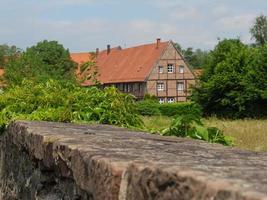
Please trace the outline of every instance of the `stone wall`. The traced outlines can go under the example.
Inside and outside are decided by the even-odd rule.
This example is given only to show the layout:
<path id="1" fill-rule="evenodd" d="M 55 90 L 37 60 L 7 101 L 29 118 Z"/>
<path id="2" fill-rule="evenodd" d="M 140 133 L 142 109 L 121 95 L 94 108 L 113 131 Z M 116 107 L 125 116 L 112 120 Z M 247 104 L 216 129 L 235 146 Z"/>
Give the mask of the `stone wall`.
<path id="1" fill-rule="evenodd" d="M 90 126 L 58 123 L 18 121 L 10 125 L 7 131 L 1 138 L 0 193 L 0 199 L 7 200 L 17 199 L 28 200 L 34 199 L 41 200 L 63 199 L 68 200 L 82 200 L 86 199 L 93 200 L 167 200 L 180 199 L 187 200 L 192 199 L 199 200 L 204 199 L 215 200 L 267 200 L 267 154 L 250 152 L 183 138 L 165 137 L 130 131 L 124 129 L 107 126 L 96 125 Z"/>

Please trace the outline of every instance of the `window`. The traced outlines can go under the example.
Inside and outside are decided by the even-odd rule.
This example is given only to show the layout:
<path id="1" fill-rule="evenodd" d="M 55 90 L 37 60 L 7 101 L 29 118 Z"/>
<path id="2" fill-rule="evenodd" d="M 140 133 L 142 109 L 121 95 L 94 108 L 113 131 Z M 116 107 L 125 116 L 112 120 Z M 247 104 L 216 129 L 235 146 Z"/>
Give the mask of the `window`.
<path id="1" fill-rule="evenodd" d="M 158 72 L 161 73 L 163 73 L 163 66 L 159 66 L 158 68 Z"/>
<path id="2" fill-rule="evenodd" d="M 168 99 L 168 103 L 174 103 L 174 97 L 169 97 Z"/>
<path id="3" fill-rule="evenodd" d="M 174 73 L 174 65 L 172 64 L 168 64 L 168 65 L 167 69 L 168 73 Z"/>
<path id="4" fill-rule="evenodd" d="M 179 67 L 179 73 L 184 73 L 184 67 L 185 66 L 181 65 Z"/>
<path id="5" fill-rule="evenodd" d="M 127 93 L 128 92 L 132 92 L 133 88 L 131 84 L 126 84 L 128 83 L 124 84 L 123 85 L 123 91 Z"/>
<path id="6" fill-rule="evenodd" d="M 178 82 L 177 85 L 177 90 L 179 91 L 183 91 L 184 89 L 184 83 L 182 82 Z"/>
<path id="7" fill-rule="evenodd" d="M 164 89 L 164 83 L 157 83 L 157 90 L 159 91 L 163 91 Z"/>
<path id="8" fill-rule="evenodd" d="M 159 98 L 159 103 L 161 104 L 165 103 L 165 99 L 162 97 Z"/>

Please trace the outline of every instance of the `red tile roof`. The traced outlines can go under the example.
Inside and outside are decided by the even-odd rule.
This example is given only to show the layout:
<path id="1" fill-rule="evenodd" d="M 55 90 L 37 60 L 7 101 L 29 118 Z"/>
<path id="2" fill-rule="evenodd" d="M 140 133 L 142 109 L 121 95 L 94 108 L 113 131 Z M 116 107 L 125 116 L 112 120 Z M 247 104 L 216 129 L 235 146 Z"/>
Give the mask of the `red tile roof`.
<path id="1" fill-rule="evenodd" d="M 116 48 L 111 49 L 111 51 L 108 55 L 106 50 L 99 52 L 96 58 L 96 64 L 98 69 L 99 75 L 98 80 L 102 83 L 110 83 L 133 82 L 141 82 L 145 81 L 151 70 L 153 66 L 160 57 L 165 49 L 168 47 L 169 42 L 159 42 L 158 49 L 156 43 L 138 46 L 124 49 Z M 92 57 L 90 53 L 75 53 L 70 56 L 76 63 L 81 64 L 87 61 L 92 61 Z M 89 80 L 82 85 L 90 85 L 91 83 Z"/>

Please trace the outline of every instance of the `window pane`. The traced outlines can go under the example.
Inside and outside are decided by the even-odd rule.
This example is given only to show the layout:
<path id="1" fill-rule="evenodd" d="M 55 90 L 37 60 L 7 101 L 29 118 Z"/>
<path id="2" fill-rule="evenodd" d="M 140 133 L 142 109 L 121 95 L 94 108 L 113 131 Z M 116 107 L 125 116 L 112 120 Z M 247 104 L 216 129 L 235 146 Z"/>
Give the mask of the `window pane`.
<path id="1" fill-rule="evenodd" d="M 183 91 L 184 89 L 184 83 L 182 82 L 178 82 L 177 85 L 177 90 L 179 91 Z"/>
<path id="2" fill-rule="evenodd" d="M 165 102 L 164 98 L 159 98 L 159 103 L 161 103 L 161 104 Z"/>
<path id="3" fill-rule="evenodd" d="M 168 64 L 168 68 L 167 69 L 168 73 L 173 73 L 174 71 L 174 65 L 172 64 Z"/>
<path id="4" fill-rule="evenodd" d="M 184 67 L 185 66 L 181 65 L 179 67 L 179 73 L 184 73 Z"/>
<path id="5" fill-rule="evenodd" d="M 173 97 L 169 97 L 168 99 L 168 103 L 174 103 L 174 98 Z"/>
<path id="6" fill-rule="evenodd" d="M 164 83 L 157 83 L 157 90 L 159 91 L 163 91 L 164 89 Z"/>
<path id="7" fill-rule="evenodd" d="M 159 73 L 163 73 L 163 66 L 159 66 L 158 69 Z"/>

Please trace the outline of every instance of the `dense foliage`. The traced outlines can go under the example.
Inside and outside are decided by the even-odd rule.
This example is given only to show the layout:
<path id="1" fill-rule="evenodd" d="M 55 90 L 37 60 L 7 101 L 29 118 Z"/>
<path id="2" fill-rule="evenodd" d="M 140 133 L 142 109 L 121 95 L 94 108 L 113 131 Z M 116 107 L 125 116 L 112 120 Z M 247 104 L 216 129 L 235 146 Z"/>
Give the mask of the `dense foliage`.
<path id="1" fill-rule="evenodd" d="M 204 73 L 200 80 L 200 84 L 193 91 L 192 99 L 203 106 L 204 113 L 208 115 L 216 114 L 218 116 L 233 118 L 252 117 L 260 117 L 267 116 L 267 67 L 266 63 L 267 59 L 267 46 L 265 46 L 254 48 L 248 46 L 244 44 L 238 39 L 226 39 L 219 42 L 215 49 L 210 53 L 208 61 L 204 69 Z"/>
<path id="2" fill-rule="evenodd" d="M 163 104 L 159 104 L 158 101 L 158 100 L 147 99 L 147 100 L 137 102 L 137 109 L 140 115 L 149 116 L 158 115 L 160 114 L 164 116 L 169 116 L 171 117 L 188 113 L 194 114 L 200 116 L 202 115 L 201 108 L 199 105 L 192 102 L 183 102 L 167 104 L 168 103 Z"/>
<path id="3" fill-rule="evenodd" d="M 142 127 L 142 122 L 136 113 L 133 97 L 120 93 L 113 87 L 102 90 L 95 87 L 85 88 L 78 87 L 70 83 L 69 83 L 50 80 L 46 82 L 37 84 L 32 81 L 23 81 L 21 86 L 13 86 L 9 88 L 0 95 L 0 125 L 3 129 L 10 121 L 18 119 L 55 121 L 64 122 L 89 122 L 93 121 L 104 124 L 111 124 L 126 127 Z"/>
<path id="4" fill-rule="evenodd" d="M 33 80 L 37 82 L 40 81 L 44 81 L 50 79 L 50 78 L 62 80 L 63 79 L 71 81 L 75 81 L 75 76 L 74 71 L 76 66 L 72 60 L 71 62 L 69 51 L 65 49 L 62 45 L 55 41 L 47 41 L 45 40 L 30 48 L 29 48 L 16 59 L 9 61 L 5 67 L 5 77 L 9 84 L 20 84 L 24 78 Z"/>

